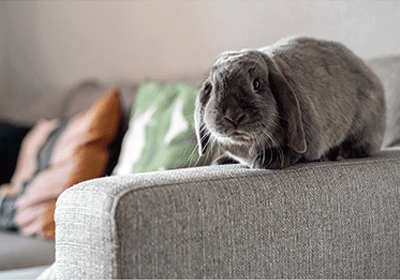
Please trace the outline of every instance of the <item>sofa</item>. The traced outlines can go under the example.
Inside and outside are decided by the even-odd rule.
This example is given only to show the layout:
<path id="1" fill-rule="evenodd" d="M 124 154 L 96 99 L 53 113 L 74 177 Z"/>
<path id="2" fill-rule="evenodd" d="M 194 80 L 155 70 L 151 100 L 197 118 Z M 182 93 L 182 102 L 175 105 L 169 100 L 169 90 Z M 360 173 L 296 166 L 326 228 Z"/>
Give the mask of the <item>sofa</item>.
<path id="1" fill-rule="evenodd" d="M 64 92 L 55 93 L 52 97 L 40 96 L 34 105 L 21 103 L 21 112 L 25 112 L 20 120 L 6 119 L 0 119 L 0 152 L 1 156 L 0 175 L 0 206 L 3 201 L 2 190 L 10 184 L 18 171 L 17 159 L 21 156 L 21 150 L 24 143 L 31 149 L 33 143 L 26 138 L 32 137 L 33 130 L 37 128 L 37 124 L 45 119 L 52 120 L 58 119 L 63 121 L 72 119 L 87 110 L 111 88 L 118 88 L 124 113 L 117 127 L 115 135 L 109 145 L 108 153 L 109 159 L 106 165 L 106 170 L 102 170 L 101 176 L 110 175 L 112 170 L 115 166 L 120 152 L 122 138 L 127 128 L 126 115 L 134 100 L 139 83 L 135 82 L 123 82 L 117 85 L 107 85 L 93 79 L 85 79 Z M 0 279 L 9 275 L 16 275 L 16 278 L 20 278 L 36 276 L 55 260 L 55 247 L 54 238 L 47 238 L 38 234 L 25 234 L 11 226 L 4 225 L 4 221 L 8 218 L 1 207 L 0 212 Z M 52 106 L 39 105 L 48 103 L 50 98 Z M 47 184 L 52 183 L 49 179 Z"/>
<path id="2" fill-rule="evenodd" d="M 209 161 L 203 162 L 202 166 L 145 172 L 128 175 L 110 175 L 78 183 L 64 191 L 58 198 L 55 209 L 55 261 L 38 279 L 121 278 L 400 278 L 400 56 L 369 60 L 369 64 L 381 78 L 385 87 L 387 104 L 387 127 L 382 151 L 369 158 L 299 164 L 284 170 L 258 170 L 239 165 L 209 166 Z M 127 129 L 119 129 L 123 135 Z M 201 79 L 197 76 L 196 87 Z"/>
<path id="3" fill-rule="evenodd" d="M 187 100 L 194 105 L 193 98 L 197 95 L 197 90 L 203 79 L 201 75 L 160 81 L 152 80 L 120 82 L 116 84 L 105 84 L 93 79 L 84 80 L 65 92 L 56 93 L 51 98 L 51 106 L 45 106 L 49 101 L 46 96 L 39 96 L 34 107 L 29 104 L 20 104 L 23 114 L 19 120 L 0 119 L 0 242 L 2 246 L 0 252 L 0 277 L 14 277 L 19 278 L 36 276 L 55 260 L 54 226 L 54 206 L 59 194 L 65 189 L 79 182 L 94 178 L 112 175 L 120 157 L 122 141 L 128 129 L 132 108 L 141 85 L 158 86 L 153 89 L 153 96 L 159 90 L 184 90 L 181 94 L 185 95 L 189 89 L 192 99 Z M 168 154 L 170 159 L 178 153 L 187 156 L 181 151 L 185 143 L 174 138 L 173 144 L 180 144 Z M 195 140 L 190 133 L 194 133 L 191 127 L 187 131 L 189 135 L 189 151 L 193 154 Z M 208 161 L 196 160 L 196 165 L 210 164 L 211 157 Z M 174 167 L 167 161 L 168 168 L 187 167 L 186 163 Z M 21 218 L 29 217 L 29 222 L 20 222 Z M 35 213 L 44 207 L 48 209 L 39 214 Z M 170 103 L 171 97 L 165 93 L 166 100 Z M 144 95 L 148 100 L 151 96 Z M 46 167 L 41 171 L 41 165 Z M 10 100 L 11 104 L 17 100 Z M 18 187 L 26 189 L 20 191 Z M 30 204 L 24 201 L 31 200 Z"/>

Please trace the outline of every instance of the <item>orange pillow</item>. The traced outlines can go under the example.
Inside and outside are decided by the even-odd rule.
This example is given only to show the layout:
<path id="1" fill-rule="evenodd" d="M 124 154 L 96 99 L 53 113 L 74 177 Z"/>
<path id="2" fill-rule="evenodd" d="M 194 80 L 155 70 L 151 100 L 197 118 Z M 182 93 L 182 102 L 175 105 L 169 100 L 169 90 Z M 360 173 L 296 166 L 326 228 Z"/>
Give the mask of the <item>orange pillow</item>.
<path id="1" fill-rule="evenodd" d="M 118 90 L 112 89 L 105 95 L 86 112 L 77 115 L 64 124 L 57 119 L 49 120 L 40 120 L 28 134 L 22 144 L 16 170 L 10 184 L 0 187 L 0 198 L 3 197 L 1 205 L 0 216 L 3 215 L 3 221 L 9 222 L 9 226 L 18 228 L 24 235 L 31 235 L 35 234 L 47 238 L 54 239 L 55 229 L 54 216 L 55 204 L 58 197 L 64 190 L 80 182 L 99 177 L 104 176 L 109 159 L 109 146 L 117 135 L 121 116 L 121 105 Z"/>

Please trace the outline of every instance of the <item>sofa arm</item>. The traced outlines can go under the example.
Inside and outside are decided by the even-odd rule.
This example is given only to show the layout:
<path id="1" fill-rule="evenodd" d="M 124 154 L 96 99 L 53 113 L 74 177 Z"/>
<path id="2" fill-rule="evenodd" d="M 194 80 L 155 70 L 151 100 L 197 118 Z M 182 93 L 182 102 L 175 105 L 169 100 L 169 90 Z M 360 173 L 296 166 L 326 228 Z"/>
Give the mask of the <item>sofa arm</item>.
<path id="1" fill-rule="evenodd" d="M 252 170 L 239 165 L 216 166 L 137 174 L 128 176 L 102 178 L 81 183 L 64 192 L 58 200 L 55 217 L 56 221 L 56 271 L 58 279 L 91 278 L 400 278 L 400 150 L 393 149 L 379 154 L 371 158 L 297 165 L 285 170 Z"/>

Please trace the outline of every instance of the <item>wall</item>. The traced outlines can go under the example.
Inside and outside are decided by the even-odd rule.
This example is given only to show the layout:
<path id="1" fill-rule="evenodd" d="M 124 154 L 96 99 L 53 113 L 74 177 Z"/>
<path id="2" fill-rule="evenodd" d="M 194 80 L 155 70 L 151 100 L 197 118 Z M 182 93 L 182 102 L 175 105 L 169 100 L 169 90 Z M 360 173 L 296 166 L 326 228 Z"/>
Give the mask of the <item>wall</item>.
<path id="1" fill-rule="evenodd" d="M 3 93 L 7 92 L 6 85 L 7 80 L 6 73 L 6 67 L 7 69 L 6 60 L 7 57 L 6 52 L 6 47 L 7 49 L 6 41 L 7 43 L 6 36 L 6 26 L 7 28 L 6 20 L 7 14 L 5 2 L 0 1 L 0 96 L 3 97 Z"/>
<path id="2" fill-rule="evenodd" d="M 7 1 L 8 29 L 8 54 L 9 66 L 7 70 L 11 85 L 8 92 L 17 100 L 0 109 L 0 114 L 18 118 L 16 109 L 22 100 L 35 106 L 42 96 L 61 92 L 86 77 L 96 77 L 108 83 L 124 80 L 139 80 L 146 77 L 161 78 L 175 77 L 185 73 L 202 73 L 212 64 L 217 54 L 225 50 L 235 50 L 251 47 L 257 48 L 272 43 L 282 37 L 300 34 L 341 41 L 364 58 L 400 53 L 400 38 L 398 30 L 400 26 L 400 2 L 393 1 L 254 1 L 67 1 Z"/>

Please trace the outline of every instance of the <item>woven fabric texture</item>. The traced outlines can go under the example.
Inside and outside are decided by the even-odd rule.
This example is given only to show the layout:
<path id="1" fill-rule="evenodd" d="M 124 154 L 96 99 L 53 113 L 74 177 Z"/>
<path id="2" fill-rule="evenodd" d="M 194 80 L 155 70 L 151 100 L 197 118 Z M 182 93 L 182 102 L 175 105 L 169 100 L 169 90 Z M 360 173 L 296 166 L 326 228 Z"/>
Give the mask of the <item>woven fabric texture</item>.
<path id="1" fill-rule="evenodd" d="M 56 216 L 57 231 L 56 238 L 56 265 L 57 279 L 88 278 L 400 278 L 400 245 L 399 241 L 400 223 L 400 150 L 392 149 L 370 158 L 323 163 L 302 164 L 285 170 L 251 170 L 242 166 L 221 166 L 203 167 L 98 179 L 76 185 L 62 194 L 57 203 Z"/>

